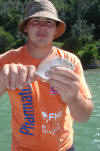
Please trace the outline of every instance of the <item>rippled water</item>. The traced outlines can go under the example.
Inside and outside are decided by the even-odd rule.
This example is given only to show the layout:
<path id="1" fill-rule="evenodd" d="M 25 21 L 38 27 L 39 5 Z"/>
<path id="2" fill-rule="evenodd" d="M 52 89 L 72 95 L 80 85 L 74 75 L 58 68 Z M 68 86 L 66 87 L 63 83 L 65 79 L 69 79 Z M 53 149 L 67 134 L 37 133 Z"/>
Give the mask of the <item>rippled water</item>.
<path id="1" fill-rule="evenodd" d="M 88 122 L 83 124 L 84 123 L 76 123 L 76 121 L 74 126 L 75 132 L 75 137 L 74 137 L 76 149 L 78 149 L 75 151 L 100 151 L 100 69 L 96 69 L 98 70 L 88 70 L 84 72 L 85 74 L 86 80 L 90 89 L 91 93 L 93 98 L 92 98 L 94 105 L 94 110 L 90 119 Z"/>
<path id="2" fill-rule="evenodd" d="M 94 110 L 90 119 L 87 123 L 79 123 L 75 122 L 74 126 L 75 132 L 75 136 L 74 138 L 76 151 L 100 151 L 100 69 L 96 69 L 98 70 L 88 70 L 84 72 L 85 74 L 86 80 L 91 91 L 93 97 L 92 101 L 93 99 L 94 106 Z M 10 151 L 11 136 L 10 121 L 11 113 L 11 109 L 9 101 L 7 101 L 8 99 L 7 92 L 0 100 L 0 150 L 5 151 Z"/>
<path id="3" fill-rule="evenodd" d="M 10 102 L 8 100 L 8 96 L 6 92 L 2 97 L 1 99 L 0 97 L 0 151 L 11 151 L 10 147 L 11 141 L 11 134 L 10 123 L 11 111 Z"/>

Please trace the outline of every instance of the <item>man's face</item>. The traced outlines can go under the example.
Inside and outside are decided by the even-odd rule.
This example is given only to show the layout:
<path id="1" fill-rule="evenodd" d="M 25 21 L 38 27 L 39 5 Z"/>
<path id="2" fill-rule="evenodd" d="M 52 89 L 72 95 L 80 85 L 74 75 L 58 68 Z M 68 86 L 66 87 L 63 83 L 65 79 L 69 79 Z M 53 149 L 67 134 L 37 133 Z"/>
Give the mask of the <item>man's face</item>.
<path id="1" fill-rule="evenodd" d="M 55 36 L 56 32 L 56 22 L 50 19 L 44 18 L 33 18 L 29 20 L 25 28 L 25 32 L 27 32 L 28 36 L 28 38 L 29 42 L 30 42 L 35 45 L 35 46 L 40 48 L 47 47 L 51 44 L 52 44 L 52 42 Z"/>

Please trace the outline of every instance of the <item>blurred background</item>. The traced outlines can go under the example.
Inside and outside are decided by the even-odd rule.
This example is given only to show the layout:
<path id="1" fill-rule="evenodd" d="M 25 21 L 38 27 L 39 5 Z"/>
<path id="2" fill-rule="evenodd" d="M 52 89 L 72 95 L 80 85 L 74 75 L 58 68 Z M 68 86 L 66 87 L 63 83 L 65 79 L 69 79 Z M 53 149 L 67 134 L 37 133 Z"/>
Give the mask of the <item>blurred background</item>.
<path id="1" fill-rule="evenodd" d="M 55 40 L 53 44 L 56 46 L 72 52 L 76 54 L 80 59 L 82 63 L 84 70 L 85 77 L 91 91 L 92 97 L 93 95 L 94 110 L 90 119 L 87 123 L 81 123 L 75 122 L 74 127 L 75 133 L 74 140 L 76 151 L 100 151 L 100 91 L 100 53 L 100 0 L 52 0 L 58 10 L 59 16 L 66 24 L 67 26 L 66 30 L 63 36 Z M 30 0 L 0 0 L 0 54 L 1 54 L 13 48 L 17 48 L 25 44 L 27 40 L 18 30 L 18 25 L 23 18 L 25 9 L 27 4 Z M 0 99 L 0 147 L 4 151 L 10 151 L 11 139 L 11 123 L 10 125 L 11 119 L 11 108 L 9 100 L 7 93 L 5 93 Z"/>
<path id="2" fill-rule="evenodd" d="M 57 9 L 59 14 L 59 18 L 60 18 L 66 23 L 67 27 L 65 32 L 64 35 L 59 38 L 55 40 L 54 45 L 55 45 L 66 50 L 73 52 L 77 55 L 78 55 L 81 60 L 84 69 L 100 67 L 100 15 L 100 0 L 51 0 L 55 5 Z M 0 49 L 0 53 L 2 53 L 10 49 L 19 47 L 20 46 L 24 45 L 27 40 L 25 36 L 24 36 L 19 32 L 17 27 L 20 22 L 24 17 L 25 9 L 27 5 L 27 3 L 32 0 L 0 0 L 0 44 L 1 48 Z"/>

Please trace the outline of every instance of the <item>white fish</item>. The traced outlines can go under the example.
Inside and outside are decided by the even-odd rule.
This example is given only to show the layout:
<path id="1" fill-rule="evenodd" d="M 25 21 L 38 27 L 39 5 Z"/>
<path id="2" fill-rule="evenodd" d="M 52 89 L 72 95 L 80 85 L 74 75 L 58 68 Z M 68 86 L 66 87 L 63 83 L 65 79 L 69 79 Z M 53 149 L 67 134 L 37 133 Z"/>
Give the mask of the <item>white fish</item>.
<path id="1" fill-rule="evenodd" d="M 48 57 L 41 62 L 36 71 L 35 74 L 39 76 L 42 81 L 45 82 L 50 79 L 50 78 L 45 75 L 45 74 L 48 70 L 49 72 L 51 68 L 55 66 L 59 67 L 63 67 L 70 68 L 72 70 L 74 70 L 74 64 L 67 59 L 66 58 L 62 58 L 58 56 L 50 56 Z"/>

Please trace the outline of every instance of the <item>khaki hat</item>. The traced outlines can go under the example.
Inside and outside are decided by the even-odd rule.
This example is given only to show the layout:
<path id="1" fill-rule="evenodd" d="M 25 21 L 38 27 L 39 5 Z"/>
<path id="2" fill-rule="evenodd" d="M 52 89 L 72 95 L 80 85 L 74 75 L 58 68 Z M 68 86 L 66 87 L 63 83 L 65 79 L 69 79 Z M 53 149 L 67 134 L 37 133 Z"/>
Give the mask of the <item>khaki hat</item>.
<path id="1" fill-rule="evenodd" d="M 42 17 L 51 19 L 57 22 L 58 22 L 57 29 L 57 34 L 55 35 L 55 39 L 61 36 L 64 32 L 66 28 L 66 24 L 61 20 L 58 18 L 58 13 L 54 5 L 48 0 L 34 0 L 30 2 L 29 3 L 29 4 L 26 10 L 26 16 L 24 20 L 19 24 L 18 28 L 20 32 L 27 36 L 26 31 L 25 33 L 24 28 L 28 20 L 29 19 L 35 17 Z"/>

